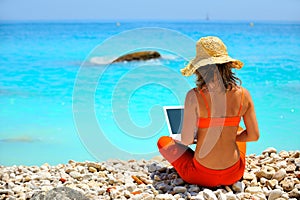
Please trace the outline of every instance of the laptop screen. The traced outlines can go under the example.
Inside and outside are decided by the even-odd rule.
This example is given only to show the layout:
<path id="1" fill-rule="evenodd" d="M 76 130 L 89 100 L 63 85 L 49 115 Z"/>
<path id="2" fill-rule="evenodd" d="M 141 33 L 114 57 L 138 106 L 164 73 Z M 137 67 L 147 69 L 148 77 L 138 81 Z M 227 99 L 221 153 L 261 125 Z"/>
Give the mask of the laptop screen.
<path id="1" fill-rule="evenodd" d="M 170 127 L 172 134 L 181 134 L 182 127 L 183 121 L 183 117 L 184 109 L 182 108 L 169 108 L 171 109 L 166 109 L 166 111 L 168 118 Z"/>

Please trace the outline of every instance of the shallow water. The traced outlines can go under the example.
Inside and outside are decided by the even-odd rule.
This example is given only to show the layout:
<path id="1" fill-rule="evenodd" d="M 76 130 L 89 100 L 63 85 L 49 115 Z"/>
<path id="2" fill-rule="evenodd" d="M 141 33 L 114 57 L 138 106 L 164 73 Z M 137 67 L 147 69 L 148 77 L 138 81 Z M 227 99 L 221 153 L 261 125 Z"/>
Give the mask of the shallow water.
<path id="1" fill-rule="evenodd" d="M 270 145 L 280 150 L 291 150 L 300 149 L 298 123 L 299 125 L 300 73 L 300 24 L 284 23 L 256 23 L 252 28 L 248 23 L 222 22 L 125 22 L 118 26 L 113 23 L 24 23 L 0 24 L 0 120 L 0 165 L 20 164 L 37 165 L 46 162 L 53 164 L 75 160 L 100 160 L 114 157 L 122 159 L 137 158 L 147 158 L 157 155 L 156 140 L 162 135 L 168 134 L 162 110 L 163 105 L 182 105 L 186 91 L 194 86 L 194 77 L 185 78 L 180 75 L 179 71 L 194 54 L 194 41 L 203 36 L 216 35 L 223 39 L 228 48 L 230 55 L 243 61 L 245 65 L 242 70 L 236 70 L 237 75 L 242 79 L 243 86 L 249 90 L 255 103 L 261 136 L 260 141 L 248 144 L 248 153 L 259 153 Z M 163 59 L 144 62 L 139 62 L 104 65 L 114 57 L 135 50 L 139 47 L 147 49 L 152 45 L 162 54 Z M 134 29 L 144 27 L 158 27 L 147 33 L 140 29 Z M 92 57 L 97 57 L 101 65 L 89 62 Z"/>

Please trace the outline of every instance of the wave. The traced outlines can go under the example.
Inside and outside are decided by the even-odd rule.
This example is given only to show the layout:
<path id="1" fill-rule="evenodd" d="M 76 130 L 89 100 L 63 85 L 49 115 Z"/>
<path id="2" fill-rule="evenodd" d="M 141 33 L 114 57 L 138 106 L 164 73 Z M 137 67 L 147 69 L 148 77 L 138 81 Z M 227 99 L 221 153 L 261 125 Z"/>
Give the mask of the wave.
<path id="1" fill-rule="evenodd" d="M 89 61 L 91 64 L 104 65 L 112 63 L 117 57 L 109 56 L 105 56 L 99 57 L 101 56 L 95 56 L 97 57 L 92 57 Z"/>
<path id="2" fill-rule="evenodd" d="M 15 137 L 0 139 L 0 142 L 8 142 L 12 143 L 16 142 L 29 143 L 36 142 L 40 140 L 27 136 L 18 136 L 20 137 Z"/>
<path id="3" fill-rule="evenodd" d="M 162 59 L 167 60 L 176 60 L 180 59 L 180 57 L 173 54 L 165 54 L 161 55 Z"/>

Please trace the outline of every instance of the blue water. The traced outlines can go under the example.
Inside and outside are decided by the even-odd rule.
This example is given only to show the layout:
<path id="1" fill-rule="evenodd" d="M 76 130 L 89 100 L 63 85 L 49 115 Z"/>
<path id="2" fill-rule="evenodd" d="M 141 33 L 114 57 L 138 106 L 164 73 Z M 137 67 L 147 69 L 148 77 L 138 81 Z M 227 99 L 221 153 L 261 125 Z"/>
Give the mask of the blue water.
<path id="1" fill-rule="evenodd" d="M 110 158 L 128 159 L 133 158 L 150 158 L 157 154 L 156 141 L 160 136 L 168 134 L 162 110 L 163 105 L 182 105 L 186 91 L 194 86 L 194 77 L 185 78 L 180 75 L 179 71 L 194 54 L 194 42 L 202 36 L 213 35 L 219 36 L 226 43 L 230 55 L 243 61 L 245 65 L 242 70 L 235 71 L 251 94 L 254 101 L 261 134 L 260 141 L 248 144 L 248 153 L 259 153 L 271 145 L 278 150 L 300 150 L 298 126 L 300 122 L 300 23 L 257 23 L 252 27 L 246 22 L 122 22 L 119 27 L 114 23 L 97 23 L 93 22 L 71 23 L 51 23 L 0 23 L 0 165 L 39 165 L 47 162 L 51 164 L 64 163 L 71 159 L 79 161 L 90 160 L 104 160 Z M 162 59 L 143 62 L 108 64 L 111 59 L 131 51 L 149 49 L 158 50 L 163 55 Z"/>

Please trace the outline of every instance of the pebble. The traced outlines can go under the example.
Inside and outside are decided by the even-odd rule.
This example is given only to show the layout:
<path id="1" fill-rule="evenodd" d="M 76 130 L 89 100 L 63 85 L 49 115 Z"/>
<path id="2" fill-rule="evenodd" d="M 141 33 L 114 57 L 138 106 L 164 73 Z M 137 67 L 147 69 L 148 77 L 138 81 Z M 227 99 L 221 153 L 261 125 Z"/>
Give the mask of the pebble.
<path id="1" fill-rule="evenodd" d="M 278 180 L 274 179 L 270 180 L 267 180 L 266 182 L 266 186 L 272 189 L 274 189 L 277 184 L 278 186 Z"/>
<path id="2" fill-rule="evenodd" d="M 259 193 L 263 193 L 263 191 L 261 187 L 257 187 L 253 186 L 255 187 L 248 187 L 245 189 L 245 193 L 246 192 L 253 194 Z"/>
<path id="3" fill-rule="evenodd" d="M 232 186 L 233 191 L 238 192 L 236 193 L 243 192 L 245 188 L 245 184 L 243 182 L 237 181 L 239 182 L 234 183 Z"/>
<path id="4" fill-rule="evenodd" d="M 285 170 L 287 173 L 291 173 L 295 171 L 296 169 L 296 165 L 294 164 L 288 164 Z"/>
<path id="5" fill-rule="evenodd" d="M 172 195 L 170 194 L 158 194 L 155 198 L 155 200 L 173 200 L 174 199 Z"/>
<path id="6" fill-rule="evenodd" d="M 89 172 L 93 172 L 91 173 L 97 172 L 97 169 L 94 167 L 88 167 Z"/>
<path id="7" fill-rule="evenodd" d="M 289 158 L 289 153 L 286 151 L 281 151 L 279 154 L 279 156 L 285 159 L 285 158 Z"/>
<path id="8" fill-rule="evenodd" d="M 203 191 L 203 195 L 205 200 L 218 200 L 218 199 L 212 190 L 208 189 L 204 189 Z"/>
<path id="9" fill-rule="evenodd" d="M 282 192 L 283 193 L 280 189 L 274 189 L 276 190 L 272 190 L 269 195 L 268 200 L 275 200 L 282 196 Z"/>
<path id="10" fill-rule="evenodd" d="M 284 159 L 284 161 L 279 162 L 275 165 L 279 168 L 286 168 L 287 167 L 287 163 Z"/>
<path id="11" fill-rule="evenodd" d="M 285 199 L 287 199 L 292 200 L 290 199 L 289 198 L 288 193 L 283 193 L 281 197 Z"/>
<path id="12" fill-rule="evenodd" d="M 200 190 L 200 189 L 197 185 L 193 185 L 187 190 L 190 192 L 198 193 Z"/>
<path id="13" fill-rule="evenodd" d="M 163 158 L 159 156 L 150 160 L 131 160 L 127 161 L 117 160 L 111 160 L 104 162 L 77 162 L 72 160 L 65 164 L 60 164 L 56 166 L 51 166 L 46 163 L 41 166 L 0 166 L 0 199 L 6 199 L 10 200 L 19 199 L 30 199 L 37 191 L 49 191 L 55 188 L 65 186 L 81 192 L 87 196 L 90 200 L 101 199 L 129 199 L 138 200 L 142 199 L 151 200 L 180 200 L 184 199 L 199 200 L 231 200 L 250 199 L 287 200 L 300 199 L 300 182 L 299 178 L 300 174 L 300 151 L 282 151 L 278 153 L 275 148 L 268 148 L 261 155 L 257 155 L 252 154 L 247 156 L 247 165 L 242 179 L 230 186 L 222 186 L 215 188 L 208 188 L 186 183 L 177 173 L 171 165 Z M 140 180 L 133 180 L 133 176 Z"/>
<path id="14" fill-rule="evenodd" d="M 300 156 L 300 151 L 298 150 L 296 151 L 295 151 L 291 153 L 291 157 L 295 158 L 299 158 Z"/>
<path id="15" fill-rule="evenodd" d="M 218 189 L 215 193 L 216 196 L 218 200 L 227 200 L 227 198 L 226 194 L 219 190 Z"/>
<path id="16" fill-rule="evenodd" d="M 300 193 L 298 189 L 296 188 L 295 188 L 287 194 L 290 196 L 288 197 L 293 198 L 300 199 Z"/>
<path id="17" fill-rule="evenodd" d="M 69 174 L 72 178 L 76 179 L 80 179 L 82 176 L 79 172 L 75 171 L 71 171 Z"/>
<path id="18" fill-rule="evenodd" d="M 259 163 L 259 164 L 263 165 L 272 163 L 274 160 L 272 157 L 265 157 L 267 158 L 258 161 Z"/>
<path id="19" fill-rule="evenodd" d="M 226 200 L 238 200 L 237 196 L 231 193 L 227 193 L 226 196 Z"/>
<path id="20" fill-rule="evenodd" d="M 285 191 L 291 191 L 294 187 L 294 181 L 291 179 L 293 178 L 287 177 L 282 181 L 281 180 L 280 184 Z"/>
<path id="21" fill-rule="evenodd" d="M 180 178 L 178 178 L 174 180 L 173 184 L 177 186 L 185 184 L 185 182 Z"/>
<path id="22" fill-rule="evenodd" d="M 148 168 L 149 172 L 155 172 L 158 168 L 156 164 L 157 163 L 155 163 L 151 164 Z"/>
<path id="23" fill-rule="evenodd" d="M 173 190 L 175 194 L 180 193 L 185 193 L 187 190 L 187 188 L 182 186 L 175 186 L 173 189 Z"/>
<path id="24" fill-rule="evenodd" d="M 21 186 L 18 185 L 14 187 L 13 186 L 12 191 L 15 193 L 22 193 L 23 192 L 25 188 Z"/>
<path id="25" fill-rule="evenodd" d="M 268 153 L 269 154 L 273 153 L 277 153 L 277 150 L 276 149 L 272 147 L 269 147 L 263 151 L 262 154 Z"/>
<path id="26" fill-rule="evenodd" d="M 275 173 L 273 177 L 272 178 L 277 180 L 280 181 L 284 179 L 287 175 L 286 171 L 283 169 L 281 169 L 276 172 Z"/>
<path id="27" fill-rule="evenodd" d="M 267 200 L 266 196 L 265 195 L 261 193 L 256 193 L 258 194 L 253 194 L 253 197 L 252 198 L 256 200 Z"/>
<path id="28" fill-rule="evenodd" d="M 272 167 L 267 166 L 263 166 L 261 170 L 256 173 L 256 175 L 258 178 L 262 178 L 263 177 L 267 179 L 271 179 L 275 174 L 275 169 Z"/>
<path id="29" fill-rule="evenodd" d="M 243 179 L 246 180 L 252 180 L 256 178 L 254 177 L 256 177 L 254 173 L 244 172 Z"/>
<path id="30" fill-rule="evenodd" d="M 263 185 L 265 185 L 268 180 L 269 179 L 267 179 L 263 177 L 260 178 L 260 183 Z"/>
<path id="31" fill-rule="evenodd" d="M 14 193 L 14 192 L 8 189 L 4 189 L 0 190 L 0 195 L 4 195 L 2 194 L 7 195 L 13 195 Z"/>
<path id="32" fill-rule="evenodd" d="M 125 187 L 127 191 L 132 192 L 138 187 L 136 185 L 132 183 L 133 184 L 126 184 Z"/>
<path id="33" fill-rule="evenodd" d="M 160 176 L 156 175 L 154 175 L 154 180 L 156 181 L 160 181 L 161 180 Z"/>

